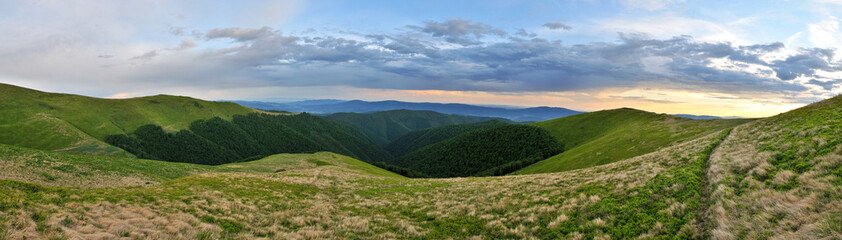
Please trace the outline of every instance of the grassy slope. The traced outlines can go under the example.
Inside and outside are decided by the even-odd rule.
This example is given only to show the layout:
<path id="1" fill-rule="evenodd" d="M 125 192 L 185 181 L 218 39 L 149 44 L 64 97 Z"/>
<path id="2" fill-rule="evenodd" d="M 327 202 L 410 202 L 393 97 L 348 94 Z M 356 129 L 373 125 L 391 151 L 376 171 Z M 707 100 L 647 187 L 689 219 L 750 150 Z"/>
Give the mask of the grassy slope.
<path id="1" fill-rule="evenodd" d="M 214 166 L 119 157 L 86 155 L 67 153 L 57 153 L 0 144 L 0 178 L 39 183 L 47 185 L 64 186 L 73 186 L 87 188 L 109 186 L 129 186 L 153 184 L 201 173 L 222 172 L 253 172 L 270 173 L 298 169 L 304 169 L 319 165 L 339 166 L 376 176 L 395 177 L 403 177 L 358 160 L 342 155 L 326 152 L 307 154 L 279 154 L 248 162 L 227 164 Z"/>
<path id="2" fill-rule="evenodd" d="M 431 239 L 495 238 L 500 239 L 531 238 L 550 239 L 662 237 L 681 235 L 693 238 L 702 237 L 694 223 L 698 215 L 692 202 L 700 202 L 698 170 L 706 158 L 703 153 L 715 143 L 713 135 L 670 147 L 654 153 L 611 164 L 560 173 L 497 177 L 441 179 L 408 179 L 379 170 L 359 161 L 329 153 L 276 155 L 259 161 L 213 167 L 142 160 L 66 154 L 0 146 L 0 162 L 22 162 L 21 172 L 35 174 L 53 166 L 71 165 L 80 169 L 93 163 L 117 171 L 106 175 L 136 172 L 168 179 L 159 184 L 129 184 L 137 187 L 76 188 L 72 186 L 89 186 L 65 178 L 75 178 L 72 173 L 53 180 L 42 180 L 52 187 L 0 179 L 0 239 L 41 238 L 117 238 L 251 239 L 256 238 Z M 166 175 L 157 170 L 177 165 L 186 171 Z M 26 165 L 37 161 L 26 159 L 41 154 L 48 162 L 41 165 Z M 124 161 L 139 161 L 148 168 L 126 167 Z"/>
<path id="3" fill-rule="evenodd" d="M 67 94 L 48 93 L 0 83 L 0 143 L 47 150 L 127 155 L 124 151 L 106 144 L 101 141 L 107 135 L 129 132 L 142 125 L 153 124 L 162 126 L 168 130 L 186 129 L 192 121 L 210 118 L 216 116 L 229 119 L 234 115 L 250 113 L 256 111 L 233 103 L 205 101 L 186 97 L 161 95 L 128 99 L 103 99 Z"/>
<path id="4" fill-rule="evenodd" d="M 580 114 L 531 124 L 548 130 L 565 145 L 565 152 L 519 170 L 514 174 L 528 174 L 566 171 L 605 164 L 656 151 L 656 150 L 676 143 L 693 139 L 750 121 L 745 119 L 726 120 L 722 119 L 712 120 L 693 120 L 663 114 L 659 114 L 626 108 Z"/>
<path id="5" fill-rule="evenodd" d="M 771 238 L 792 239 L 842 239 L 842 97 L 836 97 L 798 109 L 738 127 L 714 154 L 712 159 L 710 189 L 715 200 L 707 213 L 709 225 L 713 236 L 718 238 L 755 239 Z"/>
<path id="6" fill-rule="evenodd" d="M 360 131 L 377 144 L 381 146 L 384 146 L 411 131 L 446 125 L 477 122 L 485 121 L 494 119 L 495 118 L 445 114 L 429 111 L 399 110 L 392 110 L 370 113 L 338 113 L 330 115 L 327 117 L 335 120 L 349 124 Z"/>
<path id="7" fill-rule="evenodd" d="M 492 120 L 483 122 L 448 125 L 413 131 L 406 134 L 388 144 L 384 149 L 394 156 L 399 157 L 405 155 L 429 145 L 437 143 L 457 136 L 464 133 L 478 130 L 504 126 L 509 124 L 500 120 Z"/>

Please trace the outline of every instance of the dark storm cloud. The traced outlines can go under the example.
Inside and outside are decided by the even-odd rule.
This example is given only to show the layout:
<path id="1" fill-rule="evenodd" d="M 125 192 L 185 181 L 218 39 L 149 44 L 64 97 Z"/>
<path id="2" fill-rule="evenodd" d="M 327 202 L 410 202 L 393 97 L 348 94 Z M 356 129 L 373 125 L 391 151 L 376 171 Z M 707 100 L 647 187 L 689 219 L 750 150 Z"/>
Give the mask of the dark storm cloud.
<path id="1" fill-rule="evenodd" d="M 557 22 L 549 22 L 542 25 L 543 26 L 553 30 L 557 30 L 559 29 L 566 30 L 570 30 L 573 28 L 563 23 Z"/>
<path id="2" fill-rule="evenodd" d="M 206 61 L 210 67 L 193 72 L 185 71 L 185 76 L 196 78 L 203 74 L 213 74 L 207 78 L 229 75 L 233 78 L 246 78 L 256 85 L 297 86 L 348 86 L 366 88 L 455 90 L 511 92 L 532 91 L 569 91 L 615 87 L 653 87 L 692 90 L 710 90 L 727 93 L 754 92 L 780 93 L 808 91 L 805 87 L 793 79 L 800 76 L 816 78 L 816 70 L 839 71 L 839 67 L 832 62 L 833 50 L 804 49 L 785 59 L 767 62 L 762 56 L 785 48 L 782 43 L 742 46 L 733 46 L 727 43 L 712 43 L 700 42 L 689 36 L 680 36 L 668 39 L 655 39 L 639 34 L 620 34 L 618 42 L 602 42 L 574 45 L 564 45 L 560 42 L 539 38 L 524 39 L 513 37 L 482 41 L 487 35 L 506 36 L 503 31 L 484 24 L 458 19 L 441 22 L 427 21 L 421 26 L 409 26 L 403 32 L 393 33 L 322 36 L 288 36 L 270 28 L 248 29 L 236 28 L 212 29 L 203 35 L 206 40 L 233 39 L 236 46 L 209 51 L 199 62 Z M 739 68 L 717 68 L 711 63 L 715 59 L 726 59 Z M 760 73 L 738 70 L 750 66 L 761 66 Z M 447 43 L 457 43 L 464 47 L 443 47 Z"/>

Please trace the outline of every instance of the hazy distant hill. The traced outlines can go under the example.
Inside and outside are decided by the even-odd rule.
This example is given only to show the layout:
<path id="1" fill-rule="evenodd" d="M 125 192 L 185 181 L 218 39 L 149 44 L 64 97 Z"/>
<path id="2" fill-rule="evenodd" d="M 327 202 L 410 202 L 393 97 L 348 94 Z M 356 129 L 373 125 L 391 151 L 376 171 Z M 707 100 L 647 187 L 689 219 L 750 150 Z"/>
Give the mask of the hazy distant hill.
<path id="1" fill-rule="evenodd" d="M 396 101 L 383 101 L 371 102 L 358 100 L 339 102 L 335 102 L 338 100 L 310 100 L 306 101 L 287 103 L 257 102 L 255 101 L 232 101 L 242 105 L 258 109 L 273 110 L 281 110 L 293 112 L 305 112 L 321 114 L 348 112 L 361 113 L 392 110 L 402 109 L 413 110 L 427 110 L 442 113 L 477 116 L 494 117 L 505 118 L 520 121 L 541 121 L 583 113 L 565 108 L 551 107 L 515 108 L 493 107 L 453 103 L 420 103 Z"/>
<path id="2" fill-rule="evenodd" d="M 682 114 L 671 114 L 674 116 L 692 119 L 722 119 L 723 117 L 714 116 L 708 115 L 700 115 Z"/>

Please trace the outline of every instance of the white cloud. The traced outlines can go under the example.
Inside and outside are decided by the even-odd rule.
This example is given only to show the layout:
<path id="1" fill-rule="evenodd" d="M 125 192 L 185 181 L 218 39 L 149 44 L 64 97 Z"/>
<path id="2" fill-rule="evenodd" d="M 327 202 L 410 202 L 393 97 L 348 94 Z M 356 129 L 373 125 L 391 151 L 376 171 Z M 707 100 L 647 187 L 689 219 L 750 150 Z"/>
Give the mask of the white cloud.
<path id="1" fill-rule="evenodd" d="M 667 38 L 680 35 L 688 35 L 700 40 L 708 42 L 729 42 L 741 45 L 749 44 L 751 43 L 740 36 L 743 34 L 738 34 L 739 28 L 728 27 L 712 22 L 699 19 L 682 17 L 669 14 L 662 14 L 664 15 L 651 16 L 629 19 L 610 19 L 597 21 L 597 30 L 604 34 L 621 32 L 632 33 L 645 33 L 657 38 Z"/>
<path id="2" fill-rule="evenodd" d="M 840 46 L 840 40 L 842 40 L 842 32 L 840 32 L 839 21 L 836 17 L 831 17 L 824 21 L 817 23 L 808 25 L 809 40 L 814 46 L 824 48 L 832 48 Z"/>

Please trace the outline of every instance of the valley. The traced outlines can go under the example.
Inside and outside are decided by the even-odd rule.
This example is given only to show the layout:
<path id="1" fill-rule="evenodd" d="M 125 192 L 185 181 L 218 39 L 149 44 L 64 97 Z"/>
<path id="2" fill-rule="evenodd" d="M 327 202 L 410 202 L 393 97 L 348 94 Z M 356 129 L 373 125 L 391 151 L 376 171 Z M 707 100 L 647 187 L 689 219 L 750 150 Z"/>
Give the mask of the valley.
<path id="1" fill-rule="evenodd" d="M 626 108 L 585 113 L 539 122 L 523 124 L 496 119 L 407 110 L 322 116 L 299 113 L 268 112 L 226 103 L 170 96 L 114 100 L 43 92 L 2 84 L 6 101 L 0 103 L 2 116 L 0 154 L 0 239 L 144 239 L 383 239 L 475 239 L 583 239 L 676 238 L 680 239 L 841 238 L 842 146 L 840 138 L 842 98 L 832 98 L 789 112 L 763 119 L 691 119 Z"/>

